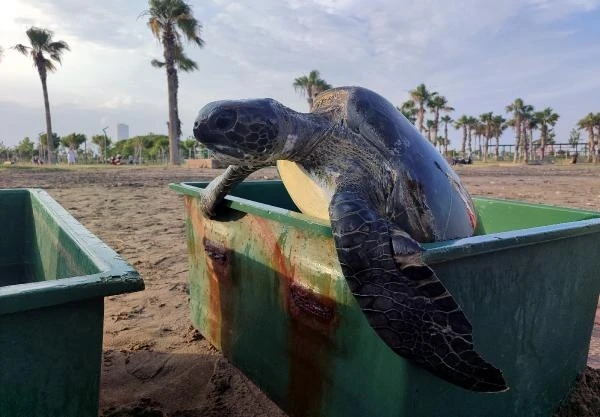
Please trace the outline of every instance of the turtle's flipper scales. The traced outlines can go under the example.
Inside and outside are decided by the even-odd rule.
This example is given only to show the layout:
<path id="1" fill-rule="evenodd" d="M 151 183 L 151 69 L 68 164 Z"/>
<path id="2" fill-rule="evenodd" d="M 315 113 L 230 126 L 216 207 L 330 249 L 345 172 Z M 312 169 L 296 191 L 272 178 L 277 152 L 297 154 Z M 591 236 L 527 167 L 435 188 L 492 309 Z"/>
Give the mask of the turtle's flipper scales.
<path id="1" fill-rule="evenodd" d="M 507 387 L 501 372 L 483 359 L 474 349 L 472 339 L 472 326 L 451 295 L 430 268 L 421 261 L 421 246 L 405 233 L 372 210 L 367 200 L 360 193 L 353 191 L 343 191 L 335 194 L 330 205 L 330 217 L 339 260 L 351 290 L 372 327 L 386 344 L 398 354 L 409 359 L 438 376 L 456 385 L 473 391 L 490 392 L 506 391 Z"/>

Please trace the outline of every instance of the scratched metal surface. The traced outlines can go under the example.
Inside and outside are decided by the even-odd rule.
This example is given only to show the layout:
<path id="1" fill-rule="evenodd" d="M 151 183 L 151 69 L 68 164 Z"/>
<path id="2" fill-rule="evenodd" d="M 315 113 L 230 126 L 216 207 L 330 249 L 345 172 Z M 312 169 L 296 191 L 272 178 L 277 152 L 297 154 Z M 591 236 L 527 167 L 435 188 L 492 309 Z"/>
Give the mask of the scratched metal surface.
<path id="1" fill-rule="evenodd" d="M 502 369 L 511 388 L 507 393 L 491 395 L 474 394 L 447 384 L 393 354 L 375 335 L 362 316 L 341 275 L 332 242 L 322 226 L 293 212 L 232 198 L 218 220 L 206 220 L 197 208 L 198 191 L 182 185 L 171 187 L 185 194 L 190 271 L 191 319 L 201 332 L 290 415 L 358 416 L 363 415 L 398 416 L 430 415 L 471 416 L 474 410 L 486 416 L 529 415 L 548 416 L 566 394 L 577 372 L 585 366 L 598 292 L 598 265 L 589 260 L 600 259 L 600 253 L 589 254 L 600 233 L 600 221 L 596 213 L 490 200 L 480 200 L 482 221 L 489 234 L 429 246 L 428 260 L 457 299 L 473 323 L 475 342 L 483 355 Z M 499 213 L 511 213 L 503 218 L 504 226 L 492 220 Z M 257 199 L 267 198 L 267 188 Z M 561 219 L 569 223 L 556 226 Z M 529 224 L 538 229 L 523 229 Z"/>

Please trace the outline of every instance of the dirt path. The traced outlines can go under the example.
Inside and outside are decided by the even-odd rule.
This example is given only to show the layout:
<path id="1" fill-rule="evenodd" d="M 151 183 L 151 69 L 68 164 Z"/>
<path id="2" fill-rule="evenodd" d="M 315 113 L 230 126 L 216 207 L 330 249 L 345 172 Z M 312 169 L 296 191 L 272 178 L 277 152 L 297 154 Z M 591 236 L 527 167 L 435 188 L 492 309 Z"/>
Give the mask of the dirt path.
<path id="1" fill-rule="evenodd" d="M 235 369 L 191 327 L 188 315 L 187 257 L 184 232 L 183 203 L 181 198 L 166 187 L 171 182 L 209 180 L 221 171 L 213 170 L 192 170 L 184 168 L 138 168 L 113 166 L 98 168 L 58 169 L 0 169 L 0 187 L 43 187 L 77 219 L 130 262 L 140 273 L 146 283 L 146 291 L 106 299 L 105 314 L 104 351 L 101 396 L 101 414 L 107 417 L 128 416 L 285 416 L 275 405 L 239 372 Z M 575 166 L 558 167 L 550 166 L 488 167 L 469 166 L 456 168 L 471 194 L 547 203 L 600 211 L 600 168 Z M 597 314 L 589 361 L 590 366 L 600 367 L 600 314 Z M 276 177 L 275 169 L 267 169 L 254 174 L 254 178 L 268 179 Z"/>

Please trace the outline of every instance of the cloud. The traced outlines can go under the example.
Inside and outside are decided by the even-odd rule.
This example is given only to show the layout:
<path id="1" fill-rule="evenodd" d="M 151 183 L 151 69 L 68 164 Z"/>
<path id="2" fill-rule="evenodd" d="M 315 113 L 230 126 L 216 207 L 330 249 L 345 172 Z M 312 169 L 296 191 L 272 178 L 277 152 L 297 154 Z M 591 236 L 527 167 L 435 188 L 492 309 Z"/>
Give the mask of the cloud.
<path id="1" fill-rule="evenodd" d="M 600 5 L 600 0 L 529 0 L 534 18 L 539 21 L 552 21 L 562 19 L 571 14 L 583 12 L 589 12 L 597 9 Z"/>
<path id="2" fill-rule="evenodd" d="M 105 0 L 101 1 L 87 0 L 21 0 L 22 2 L 38 9 L 40 13 L 38 20 L 45 26 L 48 21 L 63 33 L 79 40 L 107 45 L 116 48 L 136 48 L 147 42 L 147 36 L 142 36 L 139 31 L 139 27 L 145 20 L 137 21 L 137 18 L 143 10 L 138 2 L 125 2 L 117 0 Z M 36 20 L 22 16 L 17 19 L 30 22 Z"/>
<path id="3" fill-rule="evenodd" d="M 187 54 L 199 64 L 199 72 L 180 74 L 179 104 L 185 131 L 191 124 L 199 108 L 208 101 L 227 98 L 272 97 L 297 110 L 306 110 L 306 100 L 292 89 L 293 79 L 316 68 L 333 85 L 361 85 L 378 91 L 397 104 L 406 99 L 409 90 L 421 82 L 445 95 L 458 113 L 479 114 L 485 111 L 501 112 L 506 104 L 519 96 L 543 106 L 577 108 L 586 113 L 593 109 L 599 86 L 593 81 L 600 68 L 600 50 L 594 45 L 593 26 L 581 24 L 577 19 L 597 12 L 600 0 L 456 0 L 451 2 L 380 0 L 258 0 L 251 2 L 222 0 L 192 1 L 194 14 L 202 23 L 205 48 L 188 47 Z M 166 118 L 166 78 L 164 71 L 149 67 L 150 59 L 160 57 L 163 51 L 146 26 L 146 17 L 138 18 L 147 1 L 125 2 L 118 0 L 8 0 L 8 11 L 0 19 L 1 42 L 24 42 L 24 27 L 35 23 L 55 30 L 57 38 L 69 41 L 72 51 L 65 56 L 64 64 L 49 80 L 51 105 L 84 108 L 87 121 L 112 117 L 137 126 L 143 117 L 152 115 L 147 125 Z M 41 106 L 39 80 L 29 61 L 6 50 L 0 69 L 0 89 L 5 100 L 31 106 Z M 572 123 L 565 116 L 560 122 L 569 128 Z M 18 127 L 11 123 L 11 132 L 19 132 Z M 162 120 L 156 128 L 165 128 Z M 92 119 L 94 108 L 98 117 Z"/>

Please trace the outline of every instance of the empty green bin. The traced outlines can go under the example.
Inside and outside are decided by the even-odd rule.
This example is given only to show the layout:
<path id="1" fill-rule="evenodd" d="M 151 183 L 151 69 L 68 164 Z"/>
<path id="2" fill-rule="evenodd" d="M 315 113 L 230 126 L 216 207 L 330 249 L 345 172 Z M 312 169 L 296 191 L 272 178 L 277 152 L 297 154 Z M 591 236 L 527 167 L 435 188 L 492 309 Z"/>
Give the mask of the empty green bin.
<path id="1" fill-rule="evenodd" d="M 373 332 L 357 305 L 341 273 L 328 223 L 300 214 L 279 181 L 243 182 L 228 196 L 217 220 L 205 219 L 198 208 L 199 196 L 207 183 L 171 184 L 171 188 L 185 196 L 187 241 L 190 259 L 191 320 L 204 336 L 291 416 L 470 417 L 551 416 L 572 386 L 577 374 L 585 368 L 600 286 L 600 213 L 519 202 L 480 198 L 474 199 L 481 219 L 478 236 L 426 245 L 425 259 L 456 298 L 473 324 L 475 346 L 487 360 L 502 369 L 511 390 L 496 394 L 475 393 L 453 386 L 394 354 Z"/>
<path id="2" fill-rule="evenodd" d="M 32 189 L 0 189 L 0 217 L 2 224 L 0 235 L 0 417 L 89 417 L 97 417 L 102 351 L 104 296 L 143 290 L 144 283 L 135 270 L 72 217 L 44 191 Z"/>

